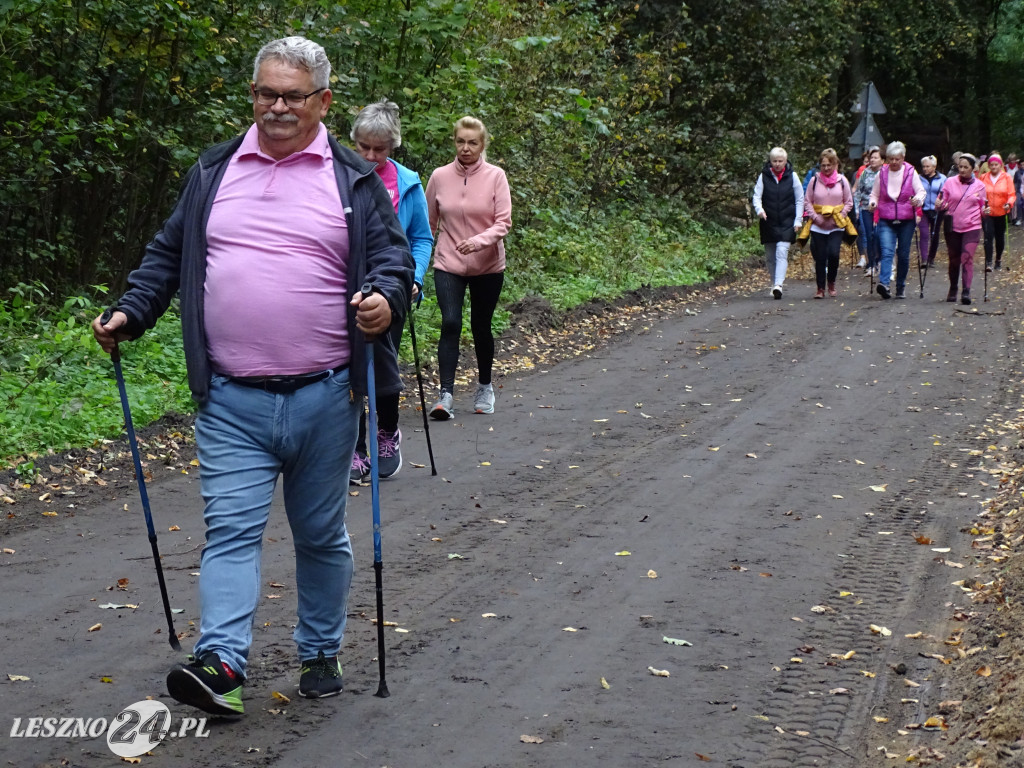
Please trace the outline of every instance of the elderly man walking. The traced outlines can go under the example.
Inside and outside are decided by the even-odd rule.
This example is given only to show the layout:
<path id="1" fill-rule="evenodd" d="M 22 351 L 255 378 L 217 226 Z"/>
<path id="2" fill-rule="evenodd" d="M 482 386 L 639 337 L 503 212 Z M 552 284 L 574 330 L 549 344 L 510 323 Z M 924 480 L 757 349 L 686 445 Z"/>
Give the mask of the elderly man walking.
<path id="1" fill-rule="evenodd" d="M 278 476 L 283 476 L 284 500 L 295 548 L 298 620 L 293 633 L 300 662 L 299 694 L 306 697 L 332 696 L 342 691 L 340 653 L 353 568 L 352 551 L 345 521 L 348 482 L 360 411 L 358 395 L 366 392 L 365 338 L 381 336 L 387 351 L 377 377 L 378 391 L 400 390 L 396 359 L 386 333 L 393 323 L 401 324 L 409 303 L 413 261 L 386 189 L 371 164 L 337 143 L 321 122 L 331 105 L 330 64 L 321 45 L 301 37 L 287 37 L 265 44 L 256 57 L 251 85 L 255 122 L 244 135 L 206 150 L 187 175 L 176 209 L 147 247 L 140 267 L 129 275 L 129 290 L 92 327 L 105 352 L 153 327 L 179 290 L 189 386 L 198 405 L 196 433 L 206 533 L 199 583 L 202 619 L 192 661 L 171 669 L 166 682 L 173 698 L 213 714 L 239 715 L 255 612 L 259 600 L 262 538 Z"/>
<path id="2" fill-rule="evenodd" d="M 788 250 L 801 226 L 804 203 L 804 188 L 788 161 L 787 153 L 782 147 L 775 147 L 769 152 L 769 157 L 756 181 L 752 199 L 753 207 L 760 220 L 760 239 L 764 247 L 767 268 L 772 287 L 771 294 L 776 299 L 782 299 L 782 289 L 788 266 Z"/>
<path id="3" fill-rule="evenodd" d="M 881 258 L 879 280 L 876 290 L 884 301 L 891 297 L 890 285 L 894 255 L 897 261 L 896 278 L 896 299 L 906 299 L 905 287 L 909 269 L 909 256 L 917 221 L 915 209 L 922 206 L 926 194 L 922 183 L 916 171 L 911 164 L 905 162 L 906 148 L 902 142 L 894 141 L 886 147 L 886 163 L 881 169 L 873 184 L 870 199 L 870 210 L 878 210 L 878 236 Z"/>

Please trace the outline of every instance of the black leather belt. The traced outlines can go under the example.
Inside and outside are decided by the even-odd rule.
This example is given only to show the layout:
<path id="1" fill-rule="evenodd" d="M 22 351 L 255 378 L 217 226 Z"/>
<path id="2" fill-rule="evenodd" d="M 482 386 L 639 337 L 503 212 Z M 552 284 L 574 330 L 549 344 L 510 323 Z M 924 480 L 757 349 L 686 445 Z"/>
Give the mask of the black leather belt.
<path id="1" fill-rule="evenodd" d="M 302 388 L 324 380 L 335 374 L 343 371 L 349 367 L 347 363 L 328 370 L 306 374 L 290 376 L 242 377 L 227 377 L 233 383 L 243 386 L 262 390 L 274 394 L 290 394 Z"/>

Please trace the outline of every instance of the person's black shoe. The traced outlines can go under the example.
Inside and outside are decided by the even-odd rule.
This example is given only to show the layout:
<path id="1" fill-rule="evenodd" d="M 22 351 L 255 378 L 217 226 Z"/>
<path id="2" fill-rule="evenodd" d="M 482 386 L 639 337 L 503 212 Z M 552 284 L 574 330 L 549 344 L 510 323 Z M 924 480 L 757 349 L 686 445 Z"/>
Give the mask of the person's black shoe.
<path id="1" fill-rule="evenodd" d="M 902 300 L 906 299 L 905 288 L 898 288 L 895 297 L 898 300 Z"/>
<path id="2" fill-rule="evenodd" d="M 399 472 L 402 466 L 402 458 L 400 445 L 401 441 L 401 434 L 400 430 L 390 433 L 382 429 L 378 429 L 378 473 L 380 479 L 390 478 Z"/>
<path id="3" fill-rule="evenodd" d="M 957 296 L 957 291 L 955 287 L 949 290 L 946 301 L 949 302 L 956 302 Z"/>
<path id="4" fill-rule="evenodd" d="M 971 305 L 972 301 L 968 293 L 964 293 L 961 297 L 961 304 L 966 305 Z"/>
<path id="5" fill-rule="evenodd" d="M 882 283 L 878 283 L 876 287 L 876 292 L 880 295 L 883 300 L 887 300 L 891 298 L 891 294 L 889 288 Z"/>
<path id="6" fill-rule="evenodd" d="M 301 667 L 299 687 L 299 695 L 308 698 L 320 698 L 338 695 L 343 689 L 342 669 L 337 656 L 327 657 L 321 650 L 315 659 L 304 660 Z"/>
<path id="7" fill-rule="evenodd" d="M 1001 261 L 997 260 L 996 261 L 994 265 L 994 270 L 998 271 L 999 270 L 1001 269 Z"/>
<path id="8" fill-rule="evenodd" d="M 175 666 L 167 676 L 167 686 L 169 694 L 180 703 L 190 705 L 214 715 L 236 716 L 243 714 L 242 689 L 245 678 L 232 670 L 226 663 L 222 662 L 216 652 L 208 652 L 200 658 L 191 657 L 188 664 Z"/>

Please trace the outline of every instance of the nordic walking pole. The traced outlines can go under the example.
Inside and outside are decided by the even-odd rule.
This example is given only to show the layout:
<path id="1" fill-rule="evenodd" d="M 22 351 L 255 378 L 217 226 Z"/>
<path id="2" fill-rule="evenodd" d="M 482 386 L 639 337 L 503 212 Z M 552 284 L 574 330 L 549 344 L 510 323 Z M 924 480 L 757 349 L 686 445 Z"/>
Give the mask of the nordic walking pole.
<path id="1" fill-rule="evenodd" d="M 988 299 L 988 292 L 987 281 L 989 269 L 986 261 L 984 269 L 984 287 L 983 302 L 987 303 Z M 972 254 L 972 261 L 974 257 Z"/>
<path id="2" fill-rule="evenodd" d="M 367 362 L 367 387 L 369 418 L 369 455 L 371 467 L 371 499 L 373 527 L 374 564 L 375 578 L 379 679 L 379 686 L 375 696 L 387 699 L 390 694 L 387 686 L 385 672 L 384 615 L 383 607 L 381 522 L 379 496 L 379 469 L 374 361 L 374 340 L 368 339 L 365 345 L 365 351 Z M 372 285 L 365 282 L 360 290 L 364 299 L 372 293 Z"/>
<path id="3" fill-rule="evenodd" d="M 155 563 L 158 581 L 169 632 L 169 643 L 175 651 L 180 651 L 181 647 L 175 630 L 159 553 L 156 534 L 152 517 L 138 448 L 129 406 L 118 346 L 116 344 L 110 356 L 113 363 L 117 385 L 119 392 L 129 443 L 134 463 L 141 501 Z M 109 309 L 100 320 L 105 324 L 109 319 Z"/>
<path id="4" fill-rule="evenodd" d="M 437 473 L 429 432 L 428 419 L 425 403 L 424 387 L 420 367 L 414 322 L 413 317 L 414 310 L 410 307 L 409 314 L 409 323 L 411 343 L 414 356 L 415 371 L 418 384 L 423 422 L 431 468 L 431 475 L 436 477 Z"/>
<path id="5" fill-rule="evenodd" d="M 921 299 L 925 298 L 925 271 L 921 265 L 921 239 L 918 235 L 918 222 L 913 221 L 913 248 L 918 254 L 918 281 L 921 285 L 921 295 L 917 298 Z"/>

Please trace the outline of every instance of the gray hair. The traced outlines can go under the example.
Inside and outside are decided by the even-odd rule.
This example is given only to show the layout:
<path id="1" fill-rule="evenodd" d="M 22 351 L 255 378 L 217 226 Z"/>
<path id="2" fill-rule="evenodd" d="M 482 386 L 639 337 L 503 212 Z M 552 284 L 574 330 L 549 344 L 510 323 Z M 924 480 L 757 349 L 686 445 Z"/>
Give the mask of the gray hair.
<path id="1" fill-rule="evenodd" d="M 770 150 L 769 155 L 769 159 L 784 158 L 788 159 L 788 155 L 785 149 L 781 147 L 775 147 Z"/>
<path id="2" fill-rule="evenodd" d="M 329 87 L 331 66 L 324 49 L 321 45 L 301 36 L 290 36 L 270 41 L 263 46 L 257 54 L 254 62 L 253 81 L 257 80 L 261 65 L 266 61 L 279 60 L 297 68 L 304 69 L 312 75 L 314 88 L 325 89 Z"/>
<path id="3" fill-rule="evenodd" d="M 397 104 L 386 99 L 382 99 L 366 106 L 360 111 L 353 122 L 350 137 L 353 141 L 357 141 L 357 136 L 384 138 L 390 141 L 391 150 L 401 146 L 401 130 L 399 116 L 399 108 Z"/>
<path id="4" fill-rule="evenodd" d="M 901 156 L 905 158 L 906 154 L 906 147 L 901 141 L 893 141 L 886 146 L 886 157 L 895 156 Z"/>

